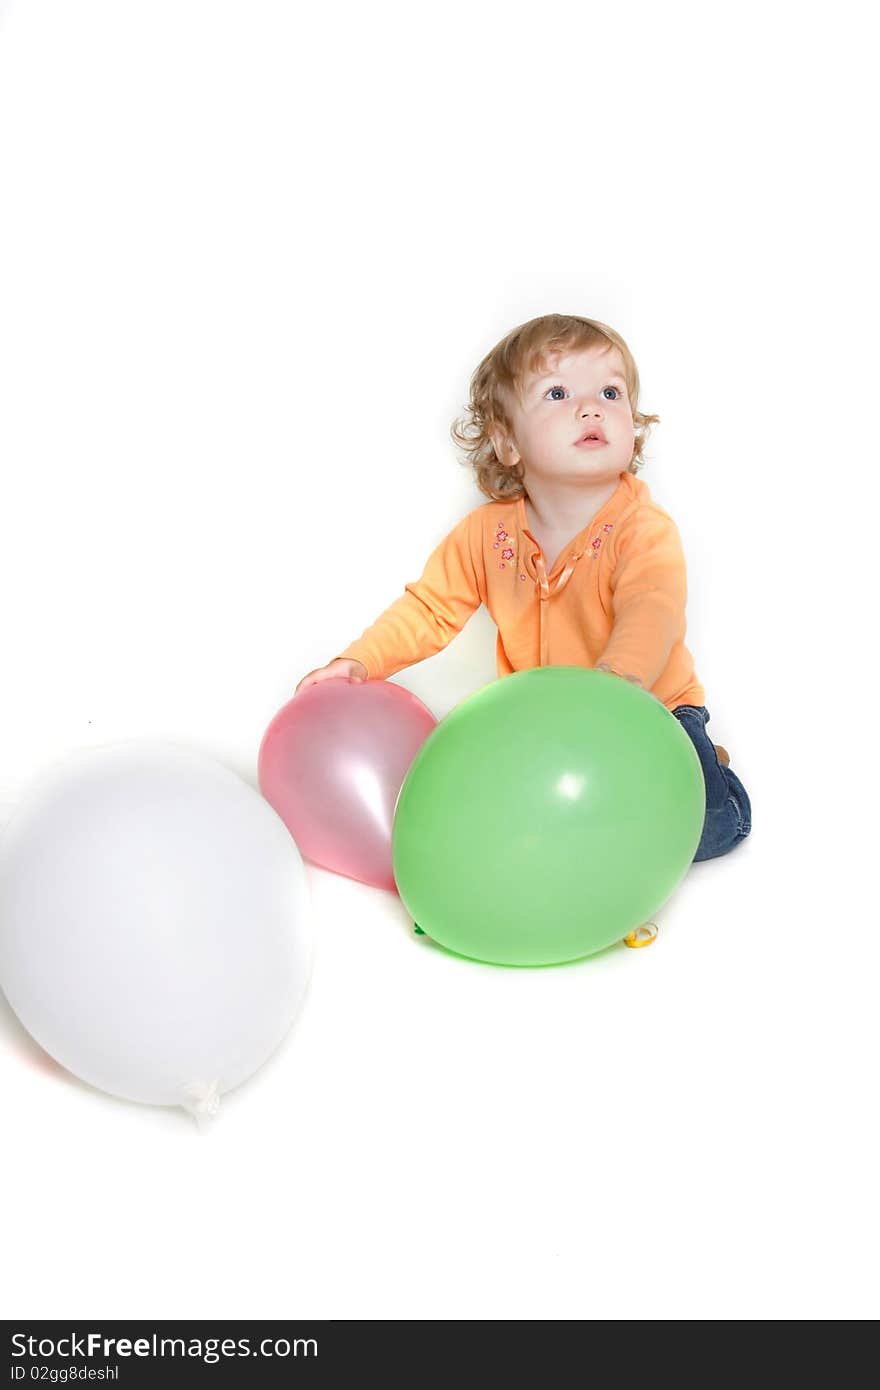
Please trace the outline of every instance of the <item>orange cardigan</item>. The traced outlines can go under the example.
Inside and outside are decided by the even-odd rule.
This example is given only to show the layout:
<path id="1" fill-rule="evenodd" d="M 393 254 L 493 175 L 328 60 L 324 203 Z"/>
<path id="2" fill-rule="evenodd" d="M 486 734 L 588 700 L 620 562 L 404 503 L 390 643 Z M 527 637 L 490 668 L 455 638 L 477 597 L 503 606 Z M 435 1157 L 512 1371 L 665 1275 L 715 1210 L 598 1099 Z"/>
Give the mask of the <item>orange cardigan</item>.
<path id="1" fill-rule="evenodd" d="M 578 665 L 591 668 L 602 662 L 619 674 L 636 676 L 670 710 L 681 704 L 703 705 L 706 699 L 685 644 L 686 567 L 676 523 L 652 500 L 646 483 L 625 471 L 613 495 L 564 550 L 548 575 L 541 547 L 530 533 L 523 499 L 486 503 L 469 512 L 432 552 L 418 581 L 406 584 L 404 592 L 359 638 L 338 655 L 362 661 L 371 679 L 382 679 L 443 649 L 483 603 L 497 626 L 496 657 L 498 676 L 541 665 Z"/>

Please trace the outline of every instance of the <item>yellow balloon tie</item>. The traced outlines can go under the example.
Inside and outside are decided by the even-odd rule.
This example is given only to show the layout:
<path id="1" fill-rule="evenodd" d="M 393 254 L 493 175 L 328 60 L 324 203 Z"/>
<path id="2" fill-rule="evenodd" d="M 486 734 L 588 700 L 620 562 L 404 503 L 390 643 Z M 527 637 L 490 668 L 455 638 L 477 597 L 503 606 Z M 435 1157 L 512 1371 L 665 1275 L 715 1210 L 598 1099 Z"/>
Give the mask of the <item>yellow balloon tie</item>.
<path id="1" fill-rule="evenodd" d="M 623 940 L 624 945 L 631 948 L 641 948 L 653 944 L 658 934 L 658 928 L 655 922 L 647 922 L 629 933 Z"/>

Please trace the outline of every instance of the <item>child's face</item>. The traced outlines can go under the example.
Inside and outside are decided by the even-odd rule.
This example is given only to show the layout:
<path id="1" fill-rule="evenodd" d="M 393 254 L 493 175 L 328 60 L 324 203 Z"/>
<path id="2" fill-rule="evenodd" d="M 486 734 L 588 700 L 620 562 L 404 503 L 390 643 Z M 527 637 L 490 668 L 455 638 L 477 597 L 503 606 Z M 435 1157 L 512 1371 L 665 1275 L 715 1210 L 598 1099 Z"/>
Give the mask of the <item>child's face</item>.
<path id="1" fill-rule="evenodd" d="M 620 353 L 614 346 L 579 350 L 549 359 L 546 369 L 527 376 L 522 386 L 521 399 L 510 401 L 514 440 L 493 435 L 496 451 L 504 464 L 516 464 L 522 459 L 524 484 L 528 492 L 530 482 L 599 482 L 612 479 L 630 466 L 634 447 L 634 425 Z M 588 447 L 580 443 L 585 434 L 594 430 L 604 436 L 606 442 Z"/>

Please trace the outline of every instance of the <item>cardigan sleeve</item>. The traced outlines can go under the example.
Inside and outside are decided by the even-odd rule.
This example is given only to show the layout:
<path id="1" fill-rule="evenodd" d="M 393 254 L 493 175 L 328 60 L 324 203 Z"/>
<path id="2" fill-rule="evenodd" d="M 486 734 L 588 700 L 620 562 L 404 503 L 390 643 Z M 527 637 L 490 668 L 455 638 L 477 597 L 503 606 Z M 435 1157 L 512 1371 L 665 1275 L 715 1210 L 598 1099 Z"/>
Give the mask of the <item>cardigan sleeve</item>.
<path id="1" fill-rule="evenodd" d="M 405 585 L 403 594 L 389 606 L 363 634 L 338 655 L 363 662 L 370 679 L 383 679 L 440 651 L 451 641 L 481 604 L 482 598 L 474 552 L 475 514 L 469 513 L 455 526 L 430 555 L 419 579 Z"/>
<path id="2" fill-rule="evenodd" d="M 599 661 L 621 676 L 634 676 L 649 690 L 654 686 L 667 665 L 673 646 L 684 638 L 687 591 L 686 566 L 678 530 L 671 518 L 661 511 L 652 509 L 635 515 L 619 534 L 611 582 L 613 614 L 612 632 Z"/>

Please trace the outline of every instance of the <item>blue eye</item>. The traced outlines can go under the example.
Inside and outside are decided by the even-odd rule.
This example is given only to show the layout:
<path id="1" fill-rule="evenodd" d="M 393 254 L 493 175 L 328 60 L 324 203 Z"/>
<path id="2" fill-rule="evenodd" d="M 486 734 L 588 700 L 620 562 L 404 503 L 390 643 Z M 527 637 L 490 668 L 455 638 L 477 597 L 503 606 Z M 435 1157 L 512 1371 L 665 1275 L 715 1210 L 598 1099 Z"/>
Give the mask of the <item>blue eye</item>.
<path id="1" fill-rule="evenodd" d="M 611 399 L 620 399 L 622 394 L 616 386 L 609 385 L 603 388 L 603 392 L 612 391 L 616 393 Z M 564 392 L 567 389 L 561 385 L 557 385 L 547 389 L 545 393 L 545 397 L 553 392 L 560 391 Z"/>

